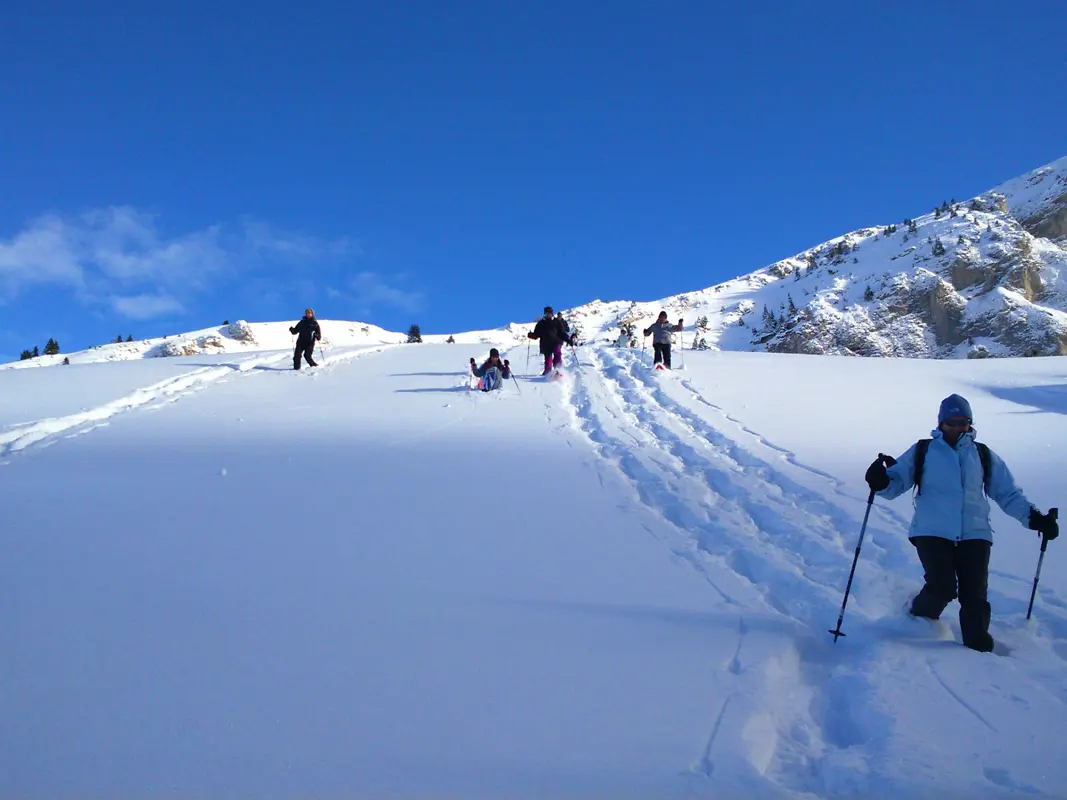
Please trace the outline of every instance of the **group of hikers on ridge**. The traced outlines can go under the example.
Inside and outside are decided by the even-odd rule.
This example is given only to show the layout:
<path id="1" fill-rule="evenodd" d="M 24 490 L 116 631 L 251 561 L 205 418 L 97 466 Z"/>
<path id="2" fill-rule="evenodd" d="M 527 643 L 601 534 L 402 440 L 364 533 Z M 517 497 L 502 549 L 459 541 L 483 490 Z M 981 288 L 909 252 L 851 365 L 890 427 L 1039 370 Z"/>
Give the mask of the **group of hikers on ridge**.
<path id="1" fill-rule="evenodd" d="M 539 351 L 544 359 L 543 377 L 559 371 L 562 366 L 562 350 L 565 345 L 576 346 L 577 334 L 570 331 L 570 327 L 562 312 L 556 313 L 551 306 L 544 306 L 542 317 L 527 335 L 528 339 L 539 341 Z M 300 370 L 302 359 L 311 367 L 318 366 L 313 357 L 315 345 L 322 337 L 321 329 L 312 308 L 306 308 L 303 317 L 288 331 L 296 336 L 293 362 L 295 370 Z M 644 336 L 653 335 L 654 364 L 671 369 L 671 333 L 683 331 L 683 320 L 674 325 L 669 324 L 666 311 L 661 311 L 655 323 L 643 331 Z M 506 359 L 501 363 L 497 349 L 492 348 L 488 359 L 478 369 L 474 358 L 470 359 L 471 371 L 474 376 L 482 379 L 482 386 L 487 391 L 501 387 L 503 381 L 511 376 L 510 364 Z"/>

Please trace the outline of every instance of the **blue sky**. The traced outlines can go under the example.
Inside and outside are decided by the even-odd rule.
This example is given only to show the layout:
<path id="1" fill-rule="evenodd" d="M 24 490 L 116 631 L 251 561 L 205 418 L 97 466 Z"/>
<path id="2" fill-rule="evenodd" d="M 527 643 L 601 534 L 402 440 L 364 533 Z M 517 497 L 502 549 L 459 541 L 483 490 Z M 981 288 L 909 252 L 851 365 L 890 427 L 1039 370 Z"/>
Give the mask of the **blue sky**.
<path id="1" fill-rule="evenodd" d="M 296 319 L 308 304 L 323 318 L 360 319 L 397 330 L 417 321 L 427 333 L 490 327 L 537 316 L 546 303 L 562 308 L 600 298 L 650 299 L 715 284 L 857 227 L 914 217 L 946 199 L 966 197 L 1067 154 L 1067 105 L 1061 96 L 1067 61 L 1059 34 L 1067 25 L 1067 3 L 646 2 L 379 0 L 371 2 L 76 2 L 12 0 L 0 5 L 0 359 L 56 337 L 67 352 L 128 334 L 138 338 L 206 327 L 228 319 Z"/>

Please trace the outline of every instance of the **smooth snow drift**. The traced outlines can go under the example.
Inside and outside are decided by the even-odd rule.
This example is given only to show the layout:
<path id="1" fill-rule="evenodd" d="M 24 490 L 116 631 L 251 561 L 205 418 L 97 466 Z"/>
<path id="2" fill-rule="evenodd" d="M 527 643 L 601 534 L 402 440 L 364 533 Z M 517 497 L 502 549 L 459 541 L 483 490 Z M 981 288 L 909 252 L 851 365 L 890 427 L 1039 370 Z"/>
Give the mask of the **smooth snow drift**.
<path id="1" fill-rule="evenodd" d="M 921 583 L 921 569 L 906 536 L 909 502 L 875 503 L 839 643 L 831 638 L 867 498 L 862 472 L 879 451 L 897 455 L 932 429 L 941 397 L 959 391 L 973 404 L 979 438 L 1001 455 L 1041 510 L 1063 504 L 1067 400 L 1062 360 L 902 361 L 686 351 L 683 370 L 652 372 L 638 351 L 588 346 L 567 354 L 564 380 L 520 377 L 492 395 L 467 391 L 466 358 L 483 358 L 489 345 L 376 343 L 332 347 L 324 367 L 295 373 L 289 349 L 0 371 L 0 571 L 0 796 L 181 796 L 672 797 L 1024 796 L 1062 796 L 1067 774 L 1061 747 L 1067 733 L 1067 562 L 1061 540 L 1050 544 L 1032 623 L 1024 622 L 1040 542 L 997 510 L 991 572 L 992 633 L 1011 655 L 978 654 L 961 647 L 954 602 L 939 625 L 904 618 L 901 607 Z M 523 374 L 526 348 L 504 334 L 495 343 Z"/>

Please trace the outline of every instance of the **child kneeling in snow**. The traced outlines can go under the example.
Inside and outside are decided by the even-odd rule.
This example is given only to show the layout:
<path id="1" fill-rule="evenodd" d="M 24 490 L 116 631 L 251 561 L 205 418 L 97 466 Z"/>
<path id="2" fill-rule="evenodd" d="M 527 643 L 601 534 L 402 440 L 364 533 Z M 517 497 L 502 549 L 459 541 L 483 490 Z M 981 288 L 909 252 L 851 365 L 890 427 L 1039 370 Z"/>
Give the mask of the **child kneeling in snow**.
<path id="1" fill-rule="evenodd" d="M 480 367 L 476 366 L 475 358 L 470 358 L 470 368 L 473 375 L 481 379 L 480 386 L 482 392 L 502 388 L 503 381 L 511 377 L 510 364 L 508 360 L 501 360 L 497 348 L 491 348 L 488 358 Z"/>

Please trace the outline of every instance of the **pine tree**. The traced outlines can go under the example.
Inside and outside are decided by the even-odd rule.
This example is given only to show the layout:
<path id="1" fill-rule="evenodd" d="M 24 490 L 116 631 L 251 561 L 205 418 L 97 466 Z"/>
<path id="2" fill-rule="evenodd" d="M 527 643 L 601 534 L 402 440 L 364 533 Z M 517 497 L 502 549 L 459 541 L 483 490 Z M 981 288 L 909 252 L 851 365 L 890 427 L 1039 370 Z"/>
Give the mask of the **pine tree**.
<path id="1" fill-rule="evenodd" d="M 128 342 L 133 342 L 133 338 L 132 335 L 129 335 L 125 341 Z"/>
<path id="2" fill-rule="evenodd" d="M 230 325 L 230 321 L 228 320 L 224 320 L 222 323 L 222 325 L 226 326 Z"/>
<path id="3" fill-rule="evenodd" d="M 118 335 L 114 341 L 114 343 L 122 343 L 124 340 L 121 334 L 119 335 Z"/>
<path id="4" fill-rule="evenodd" d="M 874 299 L 874 293 L 870 285 L 867 285 L 864 292 L 864 300 L 869 302 Z"/>
<path id="5" fill-rule="evenodd" d="M 63 361 L 63 365 L 70 365 L 70 362 L 68 357 L 64 357 Z"/>
<path id="6" fill-rule="evenodd" d="M 20 356 L 20 360 L 26 360 L 30 359 L 34 356 L 31 351 L 24 349 Z"/>
<path id="7" fill-rule="evenodd" d="M 964 236 L 962 234 L 958 237 L 958 241 L 957 244 L 961 246 L 966 244 L 966 240 Z"/>
<path id="8" fill-rule="evenodd" d="M 446 343 L 455 343 L 455 339 L 451 334 L 446 341 Z"/>
<path id="9" fill-rule="evenodd" d="M 58 344 L 53 338 L 49 338 L 43 351 L 45 355 L 55 355 L 59 353 L 60 349 Z"/>
<path id="10" fill-rule="evenodd" d="M 407 336 L 407 343 L 421 343 L 422 341 L 421 333 L 419 325 L 415 324 L 412 324 L 409 329 Z"/>
<path id="11" fill-rule="evenodd" d="M 32 353 L 32 357 L 35 358 L 39 357 L 39 351 L 37 346 L 36 345 L 33 349 Z"/>
<path id="12" fill-rule="evenodd" d="M 938 257 L 944 256 L 946 251 L 944 246 L 939 237 L 935 241 L 933 248 L 933 256 Z"/>
<path id="13" fill-rule="evenodd" d="M 787 305 L 789 316 L 792 317 L 797 314 L 797 309 L 791 295 L 787 295 L 788 305 Z"/>

